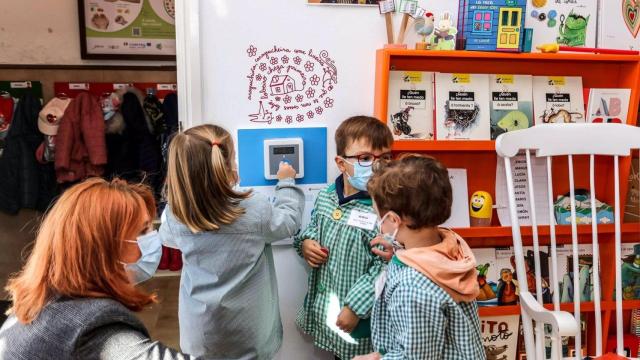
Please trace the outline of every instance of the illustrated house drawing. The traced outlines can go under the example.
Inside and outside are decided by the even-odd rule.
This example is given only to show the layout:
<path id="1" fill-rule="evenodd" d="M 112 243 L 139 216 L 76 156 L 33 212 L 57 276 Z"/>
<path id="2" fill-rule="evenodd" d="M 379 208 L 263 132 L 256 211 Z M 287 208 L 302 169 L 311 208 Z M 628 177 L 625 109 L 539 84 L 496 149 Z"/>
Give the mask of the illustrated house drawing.
<path id="1" fill-rule="evenodd" d="M 294 79 L 288 75 L 275 75 L 272 79 L 270 85 L 272 95 L 282 95 L 290 93 L 296 91 L 296 88 Z"/>

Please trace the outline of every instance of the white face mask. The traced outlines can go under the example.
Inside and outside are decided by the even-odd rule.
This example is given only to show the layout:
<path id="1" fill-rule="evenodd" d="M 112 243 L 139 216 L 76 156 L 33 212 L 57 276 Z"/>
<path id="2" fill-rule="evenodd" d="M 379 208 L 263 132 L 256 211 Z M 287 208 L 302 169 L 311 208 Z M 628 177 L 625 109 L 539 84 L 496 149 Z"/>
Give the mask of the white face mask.
<path id="1" fill-rule="evenodd" d="M 391 234 L 386 234 L 382 232 L 382 225 L 391 212 L 387 212 L 378 222 L 378 231 L 384 240 L 391 244 L 395 253 L 399 250 L 403 250 L 405 247 L 397 241 L 396 237 L 399 230 L 397 227 Z"/>

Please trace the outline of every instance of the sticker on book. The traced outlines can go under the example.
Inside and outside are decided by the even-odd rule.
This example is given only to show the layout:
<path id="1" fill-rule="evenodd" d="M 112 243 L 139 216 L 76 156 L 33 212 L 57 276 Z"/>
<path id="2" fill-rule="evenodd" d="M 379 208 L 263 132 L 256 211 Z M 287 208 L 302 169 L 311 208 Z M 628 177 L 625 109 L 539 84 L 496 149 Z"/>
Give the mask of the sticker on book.
<path id="1" fill-rule="evenodd" d="M 256 46 L 251 45 L 245 50 L 252 63 L 247 76 L 248 82 L 248 100 L 252 101 L 256 110 L 248 115 L 250 122 L 267 124 L 280 123 L 289 124 L 320 119 L 335 106 L 335 100 L 332 94 L 338 82 L 338 70 L 335 62 L 326 50 L 317 51 L 313 49 L 303 50 L 299 49 L 281 48 L 276 46 L 260 52 Z"/>

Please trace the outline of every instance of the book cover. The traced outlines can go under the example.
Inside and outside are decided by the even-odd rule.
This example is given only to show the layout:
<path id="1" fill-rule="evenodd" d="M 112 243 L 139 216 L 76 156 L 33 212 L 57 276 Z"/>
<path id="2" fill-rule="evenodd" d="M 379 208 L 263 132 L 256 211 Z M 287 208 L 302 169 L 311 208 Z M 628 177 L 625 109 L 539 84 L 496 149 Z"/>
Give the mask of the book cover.
<path id="1" fill-rule="evenodd" d="M 631 89 L 613 89 L 591 88 L 589 94 L 589 100 L 587 110 L 587 121 L 593 123 L 626 123 L 627 119 L 630 100 Z"/>
<path id="2" fill-rule="evenodd" d="M 519 315 L 506 315 L 508 316 L 481 317 L 481 330 L 483 341 L 483 345 L 487 359 L 515 360 L 518 348 L 518 338 L 520 323 L 520 319 Z"/>
<path id="3" fill-rule="evenodd" d="M 557 43 L 562 46 L 585 47 L 595 47 L 597 38 L 597 20 L 598 0 L 558 0 L 554 1 L 538 0 L 527 0 L 527 15 L 525 19 L 525 28 L 533 28 L 533 48 L 542 44 Z"/>
<path id="4" fill-rule="evenodd" d="M 388 111 L 389 115 L 388 124 L 394 135 L 394 140 L 434 140 L 433 113 L 433 83 L 434 73 L 428 72 L 390 71 L 389 80 Z"/>
<path id="5" fill-rule="evenodd" d="M 598 32 L 597 48 L 601 48 L 631 50 L 638 50 L 640 47 L 640 37 L 638 36 L 640 31 L 640 3 L 634 0 L 622 0 L 614 2 L 613 7 L 610 1 L 601 0 L 599 5 Z"/>
<path id="6" fill-rule="evenodd" d="M 630 171 L 628 181 L 627 192 L 627 196 L 625 204 L 624 218 L 624 222 L 640 222 L 640 191 L 639 158 L 632 158 Z"/>
<path id="7" fill-rule="evenodd" d="M 534 76 L 533 81 L 534 113 L 536 125 L 551 123 L 572 123 L 585 122 L 585 112 L 583 86 L 581 77 L 547 76 Z"/>
<path id="8" fill-rule="evenodd" d="M 498 266 L 496 256 L 496 248 L 472 248 L 477 264 L 476 268 L 478 272 L 477 278 L 480 291 L 477 301 L 478 306 L 494 306 L 498 305 L 497 294 L 497 288 L 501 270 Z"/>
<path id="9" fill-rule="evenodd" d="M 436 73 L 436 139 L 441 140 L 490 140 L 489 94 L 489 76 L 485 74 L 466 74 Z"/>
<path id="10" fill-rule="evenodd" d="M 628 243 L 622 243 L 621 248 L 622 264 L 621 271 L 623 295 L 623 300 L 636 300 L 640 299 L 640 244 Z"/>
<path id="11" fill-rule="evenodd" d="M 449 178 L 452 188 L 452 200 L 451 217 L 441 226 L 450 228 L 457 227 L 464 227 L 462 228 L 470 227 L 469 208 L 469 199 L 468 190 L 467 173 L 467 169 L 448 169 Z"/>
<path id="12" fill-rule="evenodd" d="M 491 139 L 494 140 L 501 134 L 511 131 L 521 130 L 533 126 L 533 78 L 529 75 L 490 75 L 490 109 Z"/>
<path id="13" fill-rule="evenodd" d="M 560 294 L 560 303 L 570 303 L 574 301 L 574 286 L 573 281 L 574 277 L 573 270 L 573 250 L 572 245 L 557 245 L 557 253 L 558 279 L 552 274 L 552 281 L 557 281 Z M 593 282 L 592 275 L 593 255 L 592 244 L 579 244 L 578 250 L 579 284 L 580 288 L 578 292 L 581 302 L 588 302 L 593 300 Z"/>

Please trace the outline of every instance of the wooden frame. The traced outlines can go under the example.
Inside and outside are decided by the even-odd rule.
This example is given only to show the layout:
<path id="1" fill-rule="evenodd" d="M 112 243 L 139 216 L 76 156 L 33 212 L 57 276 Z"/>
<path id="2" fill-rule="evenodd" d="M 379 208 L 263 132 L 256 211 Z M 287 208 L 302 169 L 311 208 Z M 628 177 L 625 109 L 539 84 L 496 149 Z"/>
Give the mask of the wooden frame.
<path id="1" fill-rule="evenodd" d="M 81 58 L 89 60 L 136 60 L 159 61 L 176 61 L 176 55 L 146 55 L 124 54 L 99 54 L 89 53 L 87 46 L 86 18 L 84 11 L 84 7 L 86 0 L 78 0 L 77 5 L 78 9 L 79 27 Z"/>

